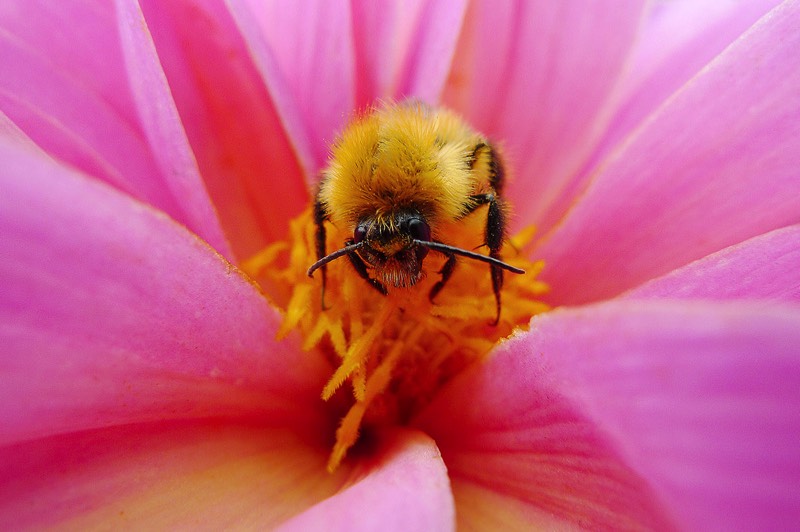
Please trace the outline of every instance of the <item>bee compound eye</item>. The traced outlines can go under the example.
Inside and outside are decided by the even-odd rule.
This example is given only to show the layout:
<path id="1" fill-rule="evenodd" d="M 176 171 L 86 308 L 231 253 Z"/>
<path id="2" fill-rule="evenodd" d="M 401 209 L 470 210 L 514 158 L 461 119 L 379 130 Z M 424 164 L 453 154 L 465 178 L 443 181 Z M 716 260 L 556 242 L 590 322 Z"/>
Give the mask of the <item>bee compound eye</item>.
<path id="1" fill-rule="evenodd" d="M 425 221 L 416 218 L 409 221 L 408 226 L 408 230 L 411 237 L 417 240 L 426 241 L 430 241 L 431 235 L 431 231 L 429 225 Z"/>
<path id="2" fill-rule="evenodd" d="M 366 226 L 362 225 L 358 225 L 354 231 L 354 238 L 353 236 L 354 243 L 359 243 L 363 241 L 367 234 L 367 230 Z"/>

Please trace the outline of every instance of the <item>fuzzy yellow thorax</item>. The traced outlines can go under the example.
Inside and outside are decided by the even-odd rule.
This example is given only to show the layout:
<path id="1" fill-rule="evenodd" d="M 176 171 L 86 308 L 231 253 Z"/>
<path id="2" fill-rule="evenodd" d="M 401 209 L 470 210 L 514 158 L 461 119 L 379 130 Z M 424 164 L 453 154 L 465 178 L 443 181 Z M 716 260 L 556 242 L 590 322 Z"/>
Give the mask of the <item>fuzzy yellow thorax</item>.
<path id="1" fill-rule="evenodd" d="M 525 275 L 507 275 L 502 293 L 502 313 L 499 323 L 494 327 L 495 305 L 488 265 L 461 259 L 454 274 L 432 304 L 428 298 L 429 289 L 438 279 L 443 259 L 432 252 L 425 260 L 426 277 L 414 287 L 391 289 L 388 296 L 381 295 L 358 276 L 346 258 L 329 263 L 327 275 L 326 308 L 322 309 L 320 271 L 313 280 L 305 272 L 316 259 L 311 211 L 307 210 L 291 222 L 289 240 L 273 244 L 243 265 L 243 270 L 260 283 L 284 316 L 279 338 L 296 329 L 303 336 L 303 350 L 320 352 L 332 362 L 332 376 L 320 394 L 325 401 L 343 393 L 350 406 L 339 425 L 328 465 L 329 472 L 335 470 L 358 438 L 363 427 L 403 424 L 410 422 L 443 385 L 468 366 L 482 361 L 497 343 L 518 329 L 526 329 L 531 316 L 547 310 L 547 306 L 537 299 L 548 287 L 536 278 L 543 266 L 542 262 L 529 262 L 513 250 L 522 248 L 533 235 L 532 229 L 511 239 L 504 255 L 508 263 L 526 270 Z M 477 213 L 447 229 L 447 235 L 470 249 L 479 245 L 482 234 L 481 222 L 471 223 L 469 219 L 486 219 Z M 332 227 L 328 234 L 328 249 L 338 249 L 349 235 Z"/>
<path id="2" fill-rule="evenodd" d="M 420 104 L 408 103 L 378 107 L 356 118 L 344 131 L 333 145 L 329 165 L 323 172 L 319 198 L 326 207 L 332 221 L 339 224 L 360 220 L 367 216 L 389 219 L 398 206 L 414 206 L 431 223 L 441 220 L 453 220 L 463 215 L 468 204 L 464 202 L 469 195 L 482 192 L 488 177 L 488 169 L 474 163 L 471 159 L 476 146 L 485 142 L 484 138 L 472 130 L 453 112 L 443 109 L 432 109 Z"/>

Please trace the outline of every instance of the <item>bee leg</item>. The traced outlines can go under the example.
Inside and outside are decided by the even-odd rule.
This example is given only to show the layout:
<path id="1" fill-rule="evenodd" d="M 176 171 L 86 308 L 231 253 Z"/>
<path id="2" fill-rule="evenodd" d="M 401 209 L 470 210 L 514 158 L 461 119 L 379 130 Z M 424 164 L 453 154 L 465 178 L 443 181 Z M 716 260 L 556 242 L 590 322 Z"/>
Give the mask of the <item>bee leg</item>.
<path id="1" fill-rule="evenodd" d="M 488 204 L 488 210 L 484 241 L 490 252 L 489 255 L 493 258 L 501 260 L 500 251 L 503 243 L 505 232 L 505 214 L 501 200 L 494 193 L 489 193 L 472 196 L 477 205 Z M 496 316 L 493 325 L 497 325 L 500 319 L 501 307 L 501 291 L 503 284 L 504 275 L 502 267 L 492 264 L 490 267 L 493 291 L 495 296 L 496 304 Z"/>
<path id="2" fill-rule="evenodd" d="M 502 162 L 496 153 L 494 148 L 490 144 L 482 142 L 476 145 L 470 158 L 470 167 L 475 170 L 475 165 L 484 157 L 488 158 L 486 170 L 488 174 L 486 177 L 491 188 L 496 195 L 502 195 L 502 190 L 505 183 L 505 174 Z"/>
<path id="3" fill-rule="evenodd" d="M 484 241 L 490 252 L 489 255 L 497 260 L 501 260 L 500 251 L 502 247 L 505 234 L 505 213 L 502 202 L 494 193 L 488 193 L 486 194 L 474 195 L 470 197 L 474 201 L 475 208 L 481 205 L 488 204 L 488 210 Z M 503 269 L 497 265 L 491 264 L 490 267 L 493 291 L 495 296 L 496 304 L 496 318 L 492 325 L 496 325 L 499 321 L 501 309 L 501 292 L 504 276 Z"/>
<path id="4" fill-rule="evenodd" d="M 456 262 L 456 257 L 452 254 L 447 254 L 447 260 L 439 271 L 438 273 L 441 274 L 441 278 L 431 289 L 429 293 L 429 300 L 432 302 L 434 298 L 435 298 L 451 277 L 455 268 Z"/>
<path id="5" fill-rule="evenodd" d="M 314 204 L 313 216 L 316 227 L 315 240 L 317 260 L 322 259 L 326 254 L 326 230 L 324 224 L 327 215 L 321 202 L 317 199 Z M 325 300 L 326 280 L 326 265 L 320 266 L 322 283 L 321 296 L 321 306 L 322 310 L 326 310 Z"/>
<path id="6" fill-rule="evenodd" d="M 356 272 L 374 288 L 384 296 L 388 294 L 386 287 L 380 282 L 370 277 L 367 270 L 367 267 L 363 260 L 356 252 L 352 251 L 346 254 L 347 255 Z M 352 240 L 345 241 L 345 246 L 354 244 Z"/>
<path id="7" fill-rule="evenodd" d="M 484 242 L 489 249 L 491 257 L 501 260 L 500 253 L 505 235 L 506 220 L 502 201 L 499 197 L 505 182 L 505 177 L 502 162 L 491 145 L 486 143 L 480 143 L 475 148 L 472 157 L 472 167 L 474 168 L 477 161 L 483 157 L 488 157 L 488 173 L 487 180 L 493 192 L 471 196 L 473 204 L 472 211 L 480 206 L 488 204 L 488 211 Z M 496 317 L 493 324 L 498 325 L 501 311 L 501 291 L 503 284 L 503 270 L 499 266 L 490 265 L 493 290 L 496 302 Z"/>
<path id="8" fill-rule="evenodd" d="M 481 205 L 488 204 L 488 210 L 484 241 L 490 252 L 489 255 L 493 258 L 501 260 L 500 251 L 502 247 L 505 234 L 505 213 L 502 202 L 494 193 L 488 193 L 486 194 L 474 195 L 470 197 L 474 201 L 475 208 Z M 492 325 L 496 325 L 499 321 L 501 309 L 501 291 L 503 284 L 504 275 L 502 267 L 492 264 L 490 267 L 493 291 L 495 296 L 496 304 L 496 318 Z"/>
<path id="9" fill-rule="evenodd" d="M 489 248 L 491 257 L 501 260 L 500 253 L 504 237 L 505 229 L 505 214 L 499 200 L 494 198 L 489 204 L 485 234 L 485 242 Z M 494 265 L 490 265 L 493 291 L 495 296 L 496 304 L 496 317 L 494 323 L 495 326 L 499 322 L 501 310 L 501 291 L 503 284 L 503 270 L 498 266 Z"/>

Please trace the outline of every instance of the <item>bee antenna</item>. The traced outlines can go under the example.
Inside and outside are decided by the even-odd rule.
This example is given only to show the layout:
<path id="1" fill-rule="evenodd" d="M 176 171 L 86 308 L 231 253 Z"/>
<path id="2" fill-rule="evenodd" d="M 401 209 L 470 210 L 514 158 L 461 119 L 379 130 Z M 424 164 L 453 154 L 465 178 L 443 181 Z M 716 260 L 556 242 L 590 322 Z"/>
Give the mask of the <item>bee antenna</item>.
<path id="1" fill-rule="evenodd" d="M 508 271 L 519 274 L 525 274 L 524 270 L 510 265 L 500 260 L 490 256 L 484 255 L 448 245 L 439 242 L 418 240 L 414 239 L 412 243 L 419 245 L 435 250 L 461 256 L 491 264 L 502 268 Z"/>
<path id="2" fill-rule="evenodd" d="M 315 271 L 326 264 L 338 258 L 356 250 L 363 246 L 364 242 L 362 242 L 351 244 L 331 253 L 315 262 L 307 271 L 308 276 L 312 277 Z"/>

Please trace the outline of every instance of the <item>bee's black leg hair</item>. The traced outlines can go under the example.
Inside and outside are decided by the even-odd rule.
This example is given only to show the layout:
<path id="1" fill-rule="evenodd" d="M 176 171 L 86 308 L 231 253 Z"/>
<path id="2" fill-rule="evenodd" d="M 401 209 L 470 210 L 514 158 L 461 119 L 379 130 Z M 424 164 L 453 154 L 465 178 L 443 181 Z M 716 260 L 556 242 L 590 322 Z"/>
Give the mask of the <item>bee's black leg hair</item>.
<path id="1" fill-rule="evenodd" d="M 355 251 L 352 251 L 347 253 L 348 258 L 356 271 L 359 275 L 384 296 L 388 294 L 386 287 L 380 282 L 370 277 L 368 273 L 366 264 L 363 260 Z M 353 240 L 347 240 L 344 245 L 348 246 L 353 244 Z"/>
<path id="2" fill-rule="evenodd" d="M 484 204 L 488 204 L 488 211 L 485 232 L 485 243 L 489 249 L 491 257 L 501 260 L 500 253 L 504 240 L 506 223 L 502 201 L 498 196 L 504 185 L 504 171 L 500 159 L 496 156 L 492 147 L 488 144 L 482 143 L 475 148 L 472 158 L 472 165 L 483 153 L 488 152 L 490 173 L 487 179 L 494 192 L 470 196 L 474 203 L 471 211 Z M 501 291 L 503 284 L 503 270 L 499 266 L 490 265 L 493 290 L 496 302 L 496 317 L 494 322 L 495 326 L 499 321 L 501 310 Z"/>
<path id="3" fill-rule="evenodd" d="M 485 233 L 486 243 L 489 248 L 491 257 L 501 260 L 500 252 L 503 242 L 505 230 L 505 215 L 499 199 L 495 198 L 494 201 L 490 201 L 487 218 L 486 232 Z M 499 267 L 494 265 L 490 265 L 493 290 L 496 302 L 496 317 L 494 323 L 495 325 L 499 322 L 501 310 L 501 291 L 503 284 L 503 270 Z"/>
<path id="4" fill-rule="evenodd" d="M 488 181 L 495 194 L 501 195 L 505 182 L 504 168 L 500 159 L 496 154 L 494 149 L 490 144 L 484 143 L 479 143 L 474 149 L 470 159 L 470 166 L 473 167 L 480 157 L 488 157 L 489 172 Z"/>
<path id="5" fill-rule="evenodd" d="M 456 262 L 456 258 L 454 254 L 446 253 L 447 260 L 439 271 L 438 273 L 441 274 L 441 278 L 431 289 L 429 293 L 429 300 L 432 302 L 434 298 L 435 298 L 451 277 L 455 268 Z"/>
<path id="6" fill-rule="evenodd" d="M 326 231 L 324 223 L 327 217 L 323 205 L 317 198 L 314 203 L 313 217 L 316 227 L 315 238 L 317 261 L 326 256 Z M 321 302 L 321 309 L 326 310 L 325 300 L 326 280 L 326 264 L 320 267 L 322 277 Z"/>

